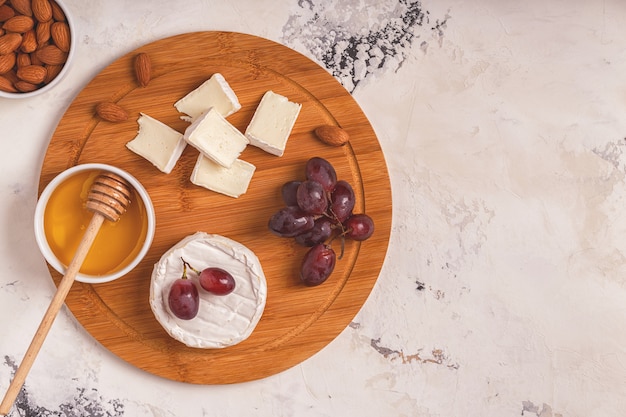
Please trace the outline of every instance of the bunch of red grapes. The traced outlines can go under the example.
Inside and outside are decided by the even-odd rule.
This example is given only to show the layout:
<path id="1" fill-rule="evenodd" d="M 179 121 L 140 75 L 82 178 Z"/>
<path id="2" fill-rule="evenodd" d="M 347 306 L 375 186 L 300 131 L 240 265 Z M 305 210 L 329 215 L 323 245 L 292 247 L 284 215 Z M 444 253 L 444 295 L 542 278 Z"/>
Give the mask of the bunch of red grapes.
<path id="1" fill-rule="evenodd" d="M 307 161 L 305 168 L 305 181 L 294 180 L 286 182 L 281 189 L 282 198 L 286 206 L 271 216 L 268 226 L 271 232 L 280 237 L 294 238 L 297 243 L 310 248 L 304 256 L 300 269 L 300 278 L 306 286 L 315 286 L 321 284 L 330 276 L 336 264 L 337 256 L 330 243 L 337 237 L 342 239 L 342 251 L 344 238 L 360 241 L 368 239 L 374 231 L 373 219 L 366 214 L 354 214 L 355 196 L 352 186 L 346 181 L 337 179 L 335 168 L 325 159 L 315 156 Z"/>

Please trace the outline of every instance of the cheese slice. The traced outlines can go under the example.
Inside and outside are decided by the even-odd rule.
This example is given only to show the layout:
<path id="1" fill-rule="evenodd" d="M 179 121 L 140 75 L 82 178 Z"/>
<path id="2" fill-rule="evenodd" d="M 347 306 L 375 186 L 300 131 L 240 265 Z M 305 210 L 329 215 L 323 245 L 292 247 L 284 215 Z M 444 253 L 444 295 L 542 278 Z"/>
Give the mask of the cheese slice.
<path id="1" fill-rule="evenodd" d="M 126 144 L 127 148 L 146 159 L 164 173 L 169 174 L 172 170 L 187 145 L 182 134 L 161 122 L 145 114 L 141 113 L 137 121 L 139 126 L 138 132 L 134 139 Z"/>
<path id="2" fill-rule="evenodd" d="M 184 136 L 185 141 L 200 151 L 204 156 L 225 167 L 229 168 L 240 155 L 249 143 L 248 139 L 236 128 L 230 123 L 214 108 L 210 109 L 197 118 L 185 131 Z"/>
<path id="3" fill-rule="evenodd" d="M 216 163 L 200 154 L 194 167 L 191 177 L 191 182 L 197 185 L 222 194 L 232 197 L 237 198 L 246 192 L 256 168 L 253 164 L 239 159 L 236 160 L 230 168 L 226 168 Z"/>
<path id="4" fill-rule="evenodd" d="M 241 106 L 235 93 L 221 73 L 215 73 L 211 77 L 198 87 L 176 102 L 174 105 L 179 112 L 185 113 L 188 117 L 183 117 L 183 119 L 192 122 L 209 108 L 214 107 L 224 118 L 239 110 Z"/>
<path id="5" fill-rule="evenodd" d="M 223 348 L 237 344 L 248 338 L 256 327 L 264 311 L 267 295 L 267 284 L 261 264 L 255 253 L 242 244 L 223 236 L 198 232 L 186 237 L 166 252 L 154 266 L 150 286 L 150 305 L 156 319 L 170 336 L 190 347 L 196 348 L 215 349 Z M 219 267 L 229 272 L 235 278 L 235 290 L 229 294 L 222 296 L 214 295 L 202 289 L 198 284 L 200 300 L 198 315 L 190 320 L 181 320 L 170 312 L 167 300 L 170 288 L 173 282 L 182 276 L 183 268 L 182 258 L 199 271 L 208 267 Z M 197 275 L 187 268 L 187 277 L 197 282 Z"/>
<path id="6" fill-rule="evenodd" d="M 290 102 L 287 98 L 272 91 L 267 91 L 262 98 L 245 132 L 245 135 L 252 145 L 256 146 L 271 154 L 278 156 L 282 156 L 284 152 L 286 145 L 301 108 L 301 104 Z"/>

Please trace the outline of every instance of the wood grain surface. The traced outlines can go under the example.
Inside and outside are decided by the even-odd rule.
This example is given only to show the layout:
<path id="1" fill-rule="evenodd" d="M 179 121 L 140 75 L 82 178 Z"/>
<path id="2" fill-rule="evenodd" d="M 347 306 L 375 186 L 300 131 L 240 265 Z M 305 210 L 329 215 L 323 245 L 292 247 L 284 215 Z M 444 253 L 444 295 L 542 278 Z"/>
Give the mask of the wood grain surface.
<path id="1" fill-rule="evenodd" d="M 43 163 L 39 186 L 39 192 L 60 172 L 74 165 L 91 162 L 107 163 L 128 171 L 145 186 L 155 205 L 157 226 L 154 242 L 145 259 L 130 273 L 118 280 L 103 284 L 75 283 L 66 300 L 68 307 L 85 329 L 105 347 L 124 360 L 149 373 L 173 380 L 197 384 L 230 384 L 263 378 L 290 368 L 318 352 L 348 326 L 367 298 L 376 282 L 386 254 L 391 225 L 392 203 L 388 172 L 377 137 L 366 117 L 351 95 L 326 71 L 308 58 L 280 44 L 261 38 L 233 32 L 199 32 L 179 35 L 146 45 L 116 60 L 95 77 L 76 98 L 65 113 L 52 136 Z M 260 259 L 268 282 L 268 297 L 264 315 L 252 335 L 240 344 L 225 349 L 211 350 L 190 348 L 169 337 L 153 316 L 148 300 L 152 268 L 164 252 L 184 237 L 197 231 L 220 234 L 236 240 L 252 249 Z M 303 105 L 283 156 L 278 158 L 250 145 L 240 157 L 257 167 L 247 193 L 236 200 L 194 185 L 189 180 L 198 152 L 189 145 L 171 174 L 164 174 L 124 146 L 136 135 L 138 114 L 145 113 L 182 132 L 187 125 L 172 104 L 217 72 L 223 75 L 238 96 L 243 108 L 227 119 L 244 132 L 264 92 L 271 90 Z M 365 242 L 346 242 L 344 257 L 338 261 L 334 273 L 323 285 L 311 288 L 299 284 L 298 269 L 306 249 L 289 239 L 275 237 L 267 229 L 268 218 L 283 205 L 280 194 L 280 186 L 288 180 L 304 178 L 304 165 L 311 156 L 320 156 L 333 163 L 339 178 L 351 182 L 357 196 L 356 212 L 366 212 L 375 220 L 375 234 Z M 351 144 L 341 147 L 326 146 L 314 137 L 313 129 L 322 124 L 340 125 L 351 135 Z M 94 108 L 99 101 L 113 101 L 125 108 L 131 116 L 127 122 L 111 123 L 95 117 Z M 140 52 L 146 52 L 152 60 L 153 78 L 148 86 L 140 87 L 133 74 L 133 59 Z M 57 285 L 62 276 L 49 267 L 53 279 Z"/>

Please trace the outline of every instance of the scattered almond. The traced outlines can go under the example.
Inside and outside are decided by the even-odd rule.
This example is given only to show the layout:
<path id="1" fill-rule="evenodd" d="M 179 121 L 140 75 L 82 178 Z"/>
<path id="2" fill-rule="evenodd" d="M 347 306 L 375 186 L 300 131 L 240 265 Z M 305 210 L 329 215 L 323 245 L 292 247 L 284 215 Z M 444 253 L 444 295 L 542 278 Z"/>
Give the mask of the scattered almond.
<path id="1" fill-rule="evenodd" d="M 5 55 L 0 55 L 0 74 L 4 74 L 10 71 L 16 64 L 16 54 L 13 52 L 10 53 Z"/>
<path id="2" fill-rule="evenodd" d="M 2 91 L 11 93 L 15 93 L 18 91 L 17 90 L 14 86 L 12 81 L 11 81 L 7 78 L 1 75 L 0 76 L 0 91 Z"/>
<path id="3" fill-rule="evenodd" d="M 51 20 L 53 16 L 51 4 L 49 0 L 32 0 L 31 6 L 34 17 L 40 22 L 45 22 Z"/>
<path id="4" fill-rule="evenodd" d="M 56 22 L 51 25 L 50 31 L 51 37 L 53 41 L 60 50 L 64 52 L 69 52 L 70 46 L 70 30 L 68 25 L 64 22 Z"/>
<path id="5" fill-rule="evenodd" d="M 136 57 L 134 63 L 135 76 L 138 82 L 142 87 L 146 87 L 149 83 L 151 79 L 151 62 L 149 56 L 145 53 L 139 53 Z"/>
<path id="6" fill-rule="evenodd" d="M 19 14 L 27 16 L 32 16 L 31 0 L 11 0 L 11 4 L 13 7 Z"/>
<path id="7" fill-rule="evenodd" d="M 18 78 L 24 81 L 34 84 L 39 84 L 43 82 L 45 78 L 47 73 L 46 69 L 42 66 L 36 65 L 30 65 L 24 67 L 18 68 L 17 73 Z"/>
<path id="8" fill-rule="evenodd" d="M 34 52 L 38 46 L 35 30 L 32 29 L 24 33 L 21 44 L 20 49 L 22 52 L 29 53 Z"/>
<path id="9" fill-rule="evenodd" d="M 22 35 L 15 33 L 8 33 L 0 37 L 0 55 L 5 55 L 15 51 L 17 49 L 18 49 L 22 41 Z"/>
<path id="10" fill-rule="evenodd" d="M 330 145 L 335 146 L 341 146 L 348 142 L 350 138 L 348 133 L 343 129 L 337 126 L 331 125 L 324 125 L 316 128 L 314 132 L 319 139 L 323 142 Z"/>
<path id="11" fill-rule="evenodd" d="M 122 122 L 127 120 L 129 116 L 126 110 L 121 107 L 115 103 L 111 102 L 100 102 L 96 107 L 96 114 L 104 120 L 111 122 Z"/>
<path id="12" fill-rule="evenodd" d="M 34 28 L 34 21 L 32 17 L 21 15 L 17 15 L 4 22 L 2 28 L 7 32 L 24 33 Z"/>
<path id="13" fill-rule="evenodd" d="M 37 57 L 45 64 L 52 65 L 60 65 L 65 63 L 67 59 L 68 54 L 55 45 L 46 45 L 39 49 L 36 53 Z"/>
<path id="14" fill-rule="evenodd" d="M 9 19 L 15 16 L 15 10 L 11 7 L 5 4 L 1 6 L 0 7 L 0 22 L 4 22 Z"/>

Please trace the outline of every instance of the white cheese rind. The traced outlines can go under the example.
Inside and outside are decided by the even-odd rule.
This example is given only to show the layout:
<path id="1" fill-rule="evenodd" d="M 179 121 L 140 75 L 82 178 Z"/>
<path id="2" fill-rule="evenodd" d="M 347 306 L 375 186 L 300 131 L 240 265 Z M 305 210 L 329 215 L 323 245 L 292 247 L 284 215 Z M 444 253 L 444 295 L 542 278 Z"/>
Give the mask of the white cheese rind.
<path id="1" fill-rule="evenodd" d="M 198 87 L 179 100 L 174 104 L 175 108 L 180 112 L 184 113 L 188 116 L 185 120 L 192 122 L 209 108 L 214 107 L 223 117 L 227 117 L 239 110 L 241 106 L 235 93 L 221 73 L 215 73 L 211 77 Z"/>
<path id="2" fill-rule="evenodd" d="M 252 145 L 256 146 L 271 154 L 278 156 L 283 156 L 287 142 L 300 111 L 301 107 L 299 103 L 290 102 L 287 98 L 272 91 L 267 91 L 262 98 L 245 132 L 245 135 Z"/>
<path id="3" fill-rule="evenodd" d="M 150 306 L 157 320 L 170 336 L 190 347 L 210 349 L 224 348 L 240 343 L 252 334 L 264 311 L 267 295 L 267 284 L 260 262 L 254 252 L 240 243 L 223 236 L 198 232 L 185 238 L 165 253 L 154 267 L 151 280 L 150 295 Z M 170 312 L 167 301 L 170 287 L 174 281 L 182 276 L 183 268 L 181 257 L 196 269 L 201 270 L 209 266 L 222 268 L 232 274 L 236 283 L 234 291 L 224 297 L 210 294 L 199 287 L 200 303 L 198 315 L 190 320 L 180 320 Z M 187 277 L 198 282 L 195 272 L 187 270 Z"/>
<path id="4" fill-rule="evenodd" d="M 239 159 L 235 160 L 230 168 L 226 168 L 199 154 L 191 176 L 191 183 L 231 197 L 237 198 L 246 192 L 256 168 L 253 164 Z"/>
<path id="5" fill-rule="evenodd" d="M 129 141 L 126 145 L 127 148 L 146 159 L 161 171 L 167 174 L 171 173 L 173 168 L 187 145 L 182 134 L 161 122 L 145 114 L 141 113 L 137 121 L 139 126 L 137 134 L 133 140 Z"/>
<path id="6" fill-rule="evenodd" d="M 249 143 L 248 139 L 236 128 L 230 123 L 215 109 L 211 108 L 195 120 L 185 131 L 184 138 L 187 143 L 193 146 L 205 156 L 217 163 L 229 169 L 234 162 L 240 155 Z"/>

